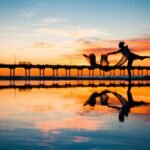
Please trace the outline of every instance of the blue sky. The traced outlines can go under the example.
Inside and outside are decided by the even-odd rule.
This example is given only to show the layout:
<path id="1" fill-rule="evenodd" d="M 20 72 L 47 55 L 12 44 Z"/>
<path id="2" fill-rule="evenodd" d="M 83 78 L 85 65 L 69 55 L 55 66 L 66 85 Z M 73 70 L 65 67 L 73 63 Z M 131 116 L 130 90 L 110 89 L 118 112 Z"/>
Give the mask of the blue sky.
<path id="1" fill-rule="evenodd" d="M 149 29 L 150 19 L 149 15 L 150 5 L 150 0 L 20 0 L 2 0 L 0 6 L 0 12 L 1 26 L 14 26 L 21 27 L 25 30 L 33 28 L 35 24 L 39 24 L 42 19 L 50 17 L 51 18 L 60 18 L 68 20 L 64 24 L 65 29 L 71 26 L 79 26 L 85 28 L 98 28 L 102 30 L 106 31 L 112 34 L 112 38 L 137 38 L 144 35 Z M 63 25 L 63 24 L 57 24 L 48 25 L 52 27 L 58 27 Z"/>

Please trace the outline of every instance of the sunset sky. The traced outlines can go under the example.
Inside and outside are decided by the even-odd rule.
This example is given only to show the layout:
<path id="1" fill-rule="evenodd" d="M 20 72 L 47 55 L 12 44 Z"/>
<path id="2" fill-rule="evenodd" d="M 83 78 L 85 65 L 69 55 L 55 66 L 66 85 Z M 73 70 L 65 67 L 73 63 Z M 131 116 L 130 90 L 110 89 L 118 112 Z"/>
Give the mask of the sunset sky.
<path id="1" fill-rule="evenodd" d="M 68 63 L 77 64 L 85 64 L 87 63 L 81 54 L 85 53 L 88 54 L 93 52 L 98 56 L 102 54 L 118 48 L 118 42 L 122 40 L 126 42 L 133 51 L 141 55 L 150 55 L 150 16 L 149 18 L 150 10 L 150 0 L 0 0 L 0 63 L 14 63 L 15 57 L 17 62 L 24 61 L 29 61 L 34 64 L 70 64 Z"/>

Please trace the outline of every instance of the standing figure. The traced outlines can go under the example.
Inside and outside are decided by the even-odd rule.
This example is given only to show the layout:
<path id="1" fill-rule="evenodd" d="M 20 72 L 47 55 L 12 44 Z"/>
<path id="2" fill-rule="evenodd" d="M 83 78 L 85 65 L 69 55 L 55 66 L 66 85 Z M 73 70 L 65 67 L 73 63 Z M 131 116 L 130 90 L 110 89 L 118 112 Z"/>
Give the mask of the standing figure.
<path id="1" fill-rule="evenodd" d="M 127 61 L 128 61 L 127 68 L 128 69 L 129 81 L 131 80 L 131 69 L 133 61 L 137 59 L 144 60 L 142 59 L 150 58 L 150 56 L 140 56 L 131 52 L 127 45 L 125 47 L 125 43 L 124 42 L 120 42 L 119 44 L 119 48 L 120 48 L 118 51 L 114 52 L 108 53 L 108 55 L 112 54 L 116 54 L 121 52 L 123 56 L 122 57 L 120 61 L 115 65 L 117 66 L 121 66 L 122 65 Z"/>

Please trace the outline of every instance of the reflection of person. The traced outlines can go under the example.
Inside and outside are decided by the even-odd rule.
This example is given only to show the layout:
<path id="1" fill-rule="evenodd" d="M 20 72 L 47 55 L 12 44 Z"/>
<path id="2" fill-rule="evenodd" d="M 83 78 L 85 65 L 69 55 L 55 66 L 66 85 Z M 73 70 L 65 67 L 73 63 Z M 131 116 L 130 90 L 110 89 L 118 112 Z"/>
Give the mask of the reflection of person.
<path id="1" fill-rule="evenodd" d="M 108 90 L 105 90 L 100 93 L 94 92 L 85 103 L 83 106 L 89 105 L 93 107 L 94 106 L 96 105 L 96 98 L 99 97 L 100 97 L 100 104 L 103 105 L 119 110 L 119 121 L 122 122 L 124 121 L 125 116 L 127 117 L 130 112 L 130 109 L 137 106 L 146 105 L 150 104 L 150 103 L 147 103 L 143 101 L 137 101 L 133 100 L 132 94 L 131 91 L 131 85 L 128 86 L 127 94 L 128 100 L 127 100 L 119 94 L 115 92 L 112 92 Z M 116 96 L 116 98 L 120 101 L 121 105 L 121 107 L 112 105 L 111 106 L 108 102 L 109 98 L 108 94 L 111 93 Z"/>
<path id="2" fill-rule="evenodd" d="M 127 45 L 126 47 L 124 42 L 120 42 L 119 45 L 120 50 L 119 48 L 119 50 L 114 52 L 108 53 L 108 55 L 112 54 L 116 54 L 121 52 L 123 55 L 121 59 L 116 65 L 116 66 L 120 66 L 123 65 L 127 60 L 128 62 L 127 66 L 128 68 L 129 80 L 131 77 L 131 71 L 130 71 L 133 61 L 137 59 L 144 60 L 142 59 L 150 58 L 150 56 L 140 56 L 133 53 L 132 53 L 128 47 Z"/>
<path id="3" fill-rule="evenodd" d="M 105 90 L 100 93 L 96 92 L 92 93 L 90 97 L 88 99 L 83 106 L 89 105 L 93 107 L 96 105 L 96 98 L 99 97 L 100 97 L 101 101 L 100 99 L 101 105 L 108 105 L 108 98 L 110 98 L 106 95 L 111 92 L 107 91 L 109 90 Z"/>

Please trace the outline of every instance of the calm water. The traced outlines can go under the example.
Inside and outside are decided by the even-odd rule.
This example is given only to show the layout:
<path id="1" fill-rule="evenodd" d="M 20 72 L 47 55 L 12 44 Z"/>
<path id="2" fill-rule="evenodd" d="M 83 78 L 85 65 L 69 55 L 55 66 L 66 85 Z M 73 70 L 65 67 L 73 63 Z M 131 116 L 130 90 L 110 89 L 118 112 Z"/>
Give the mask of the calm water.
<path id="1" fill-rule="evenodd" d="M 105 149 L 124 150 L 128 149 L 137 150 L 150 149 L 150 107 L 149 102 L 150 104 L 150 87 L 132 87 L 130 91 L 128 87 L 123 87 L 109 88 L 105 87 L 91 88 L 92 87 L 84 88 L 79 87 L 75 88 L 48 88 L 46 89 L 42 88 L 38 89 L 36 88 L 23 90 L 15 89 L 0 89 L 0 150 L 60 150 L 64 149 L 69 150 L 85 149 L 94 150 Z M 96 105 L 92 107 L 88 105 L 84 107 L 82 106 L 94 92 L 100 93 L 105 90 L 109 90 L 107 96 L 109 96 L 109 105 L 100 105 L 100 97 L 96 97 Z M 111 92 L 117 93 L 127 100 L 131 93 L 136 105 L 140 104 L 140 106 L 134 106 L 129 109 L 129 107 L 123 110 L 121 101 L 117 99 L 117 97 Z M 119 119 L 120 112 L 124 112 L 124 121 Z M 141 101 L 141 100 L 145 102 L 144 104 L 137 103 Z"/>

